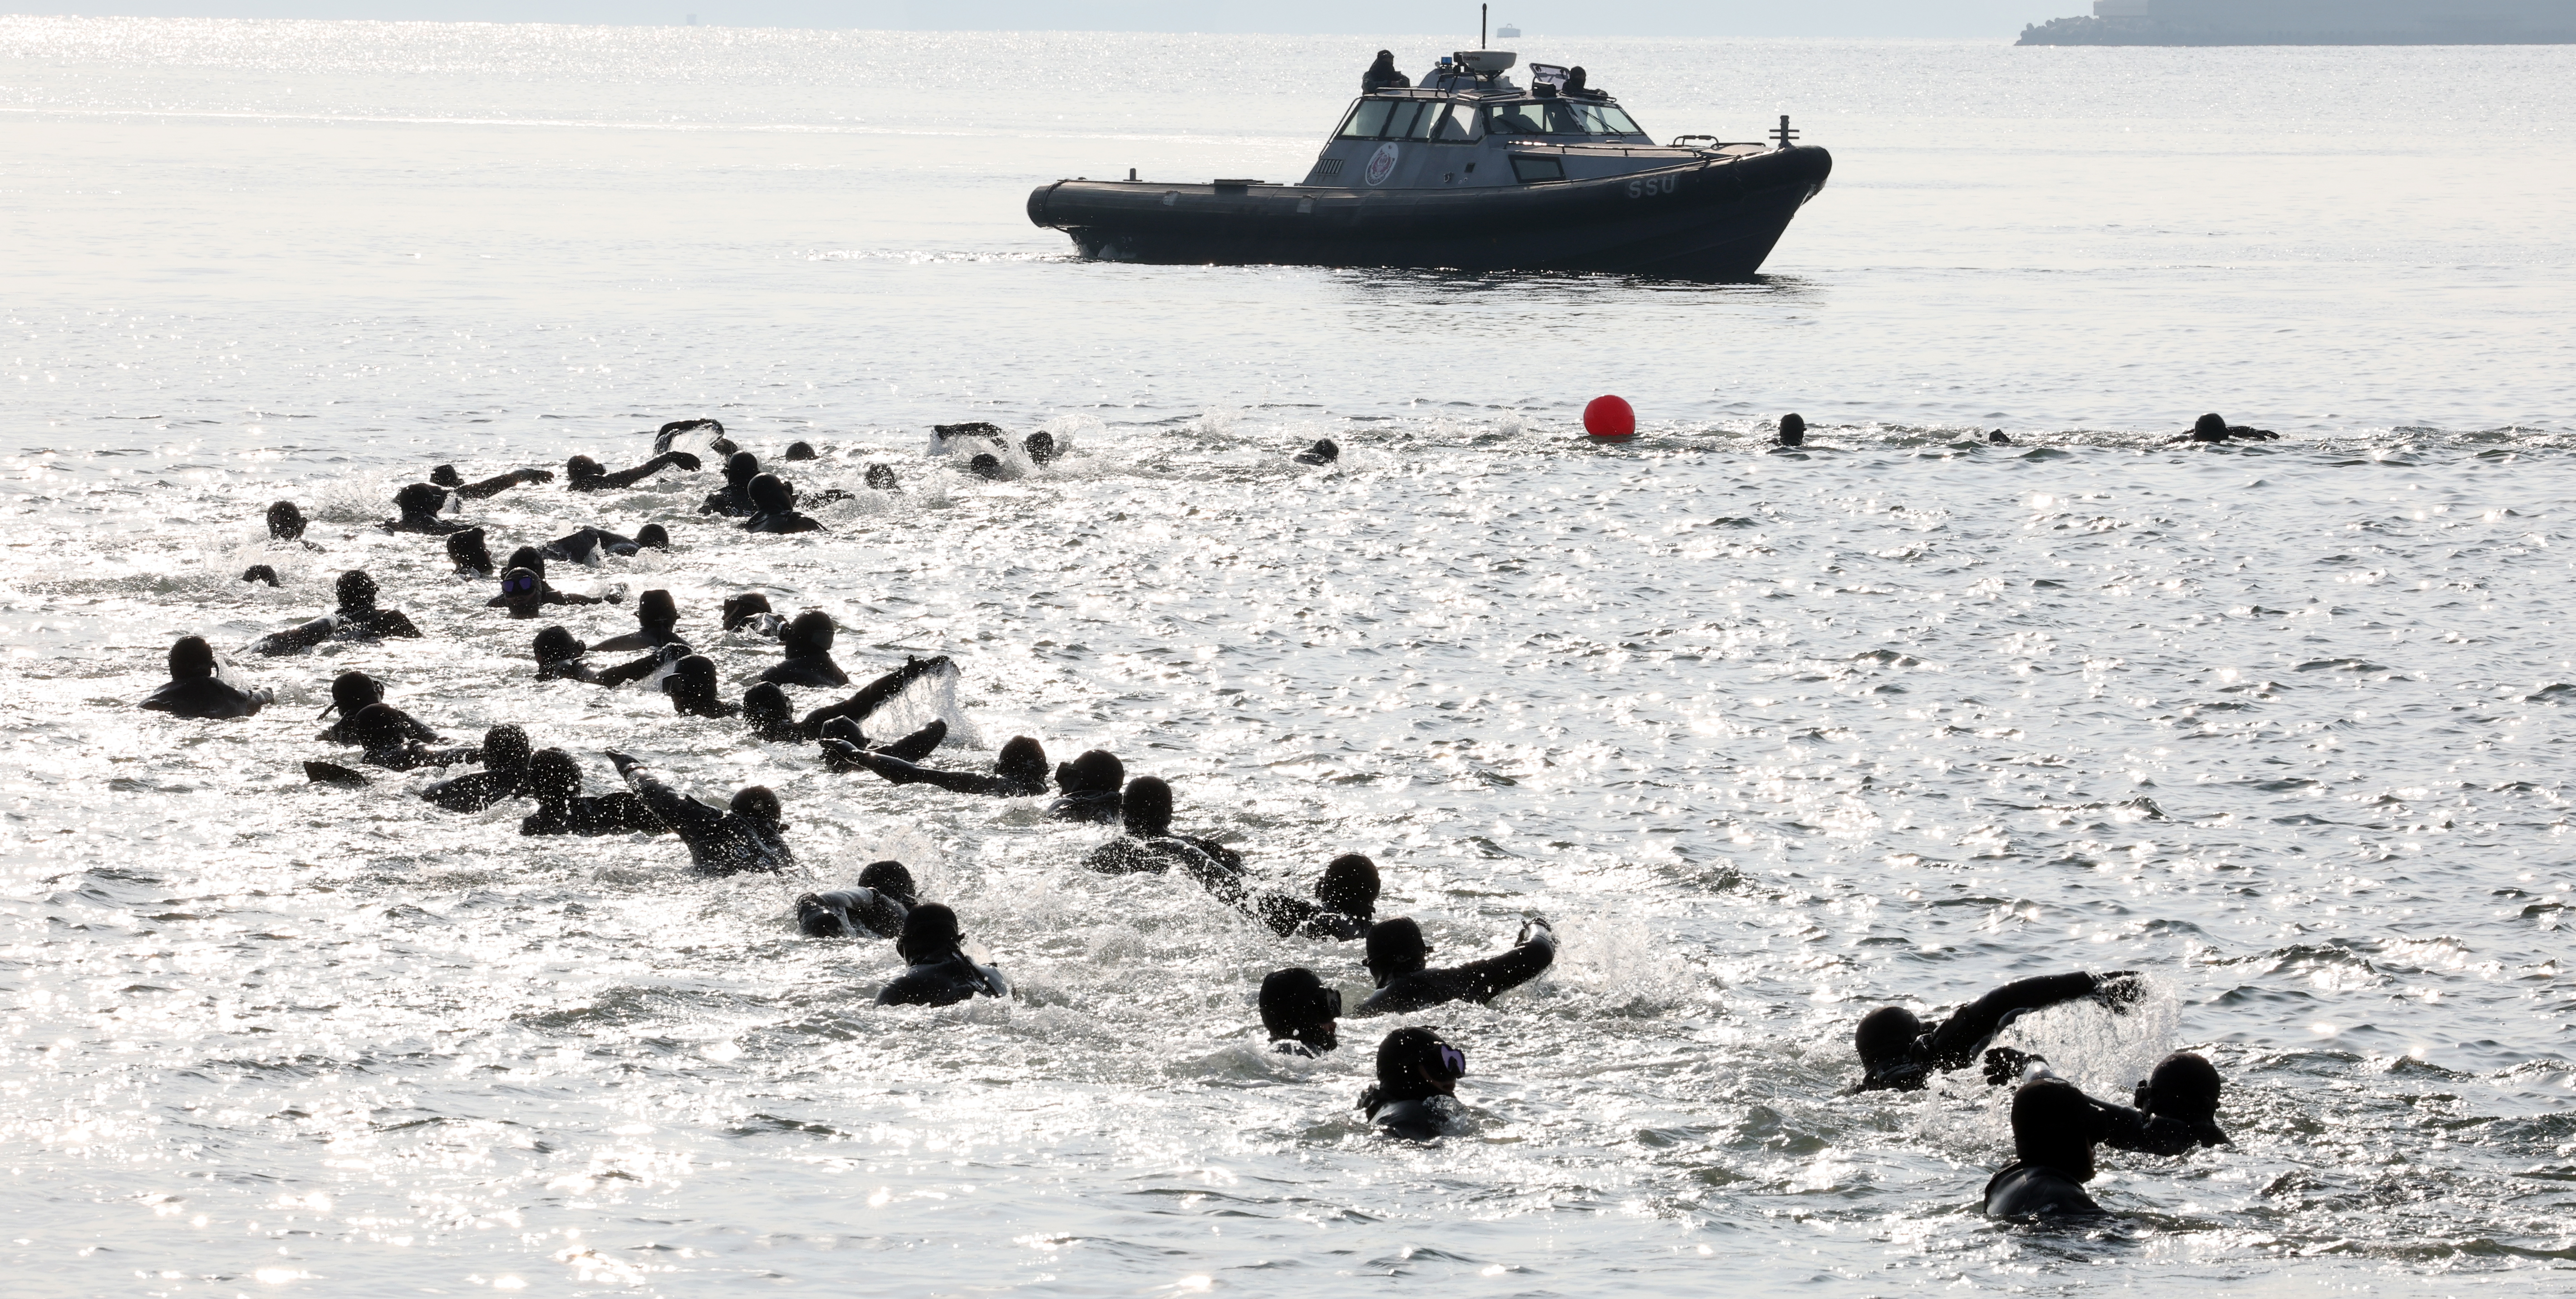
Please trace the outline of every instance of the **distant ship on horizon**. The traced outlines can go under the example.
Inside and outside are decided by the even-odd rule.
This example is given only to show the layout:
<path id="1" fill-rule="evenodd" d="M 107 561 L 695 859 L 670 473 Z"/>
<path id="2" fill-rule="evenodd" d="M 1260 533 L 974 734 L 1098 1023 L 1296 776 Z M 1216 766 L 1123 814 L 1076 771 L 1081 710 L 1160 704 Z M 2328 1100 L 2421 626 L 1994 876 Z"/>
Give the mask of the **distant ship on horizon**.
<path id="1" fill-rule="evenodd" d="M 2576 43 L 2576 0 L 2095 0 L 2092 16 L 2062 18 L 2024 28 L 2018 45 L 2211 46 L 2220 45 L 2371 45 L 2550 44 Z"/>

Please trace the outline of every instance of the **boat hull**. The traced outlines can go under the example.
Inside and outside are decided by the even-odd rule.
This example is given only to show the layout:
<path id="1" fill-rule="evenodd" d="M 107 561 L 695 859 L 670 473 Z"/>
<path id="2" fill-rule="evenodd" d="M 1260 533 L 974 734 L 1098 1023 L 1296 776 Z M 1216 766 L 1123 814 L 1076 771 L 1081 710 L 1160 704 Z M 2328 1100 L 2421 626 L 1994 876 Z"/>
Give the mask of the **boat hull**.
<path id="1" fill-rule="evenodd" d="M 1159 264 L 1259 264 L 1613 273 L 1720 282 L 1753 278 L 1801 206 L 1821 190 L 1831 170 L 1831 155 L 1821 148 L 1798 147 L 1747 156 L 1716 158 L 1602 178 L 1510 186 L 1391 190 L 1309 186 L 1173 185 L 1133 182 L 1060 181 L 1034 190 L 1027 204 L 1032 223 L 1066 231 L 1086 258 Z"/>

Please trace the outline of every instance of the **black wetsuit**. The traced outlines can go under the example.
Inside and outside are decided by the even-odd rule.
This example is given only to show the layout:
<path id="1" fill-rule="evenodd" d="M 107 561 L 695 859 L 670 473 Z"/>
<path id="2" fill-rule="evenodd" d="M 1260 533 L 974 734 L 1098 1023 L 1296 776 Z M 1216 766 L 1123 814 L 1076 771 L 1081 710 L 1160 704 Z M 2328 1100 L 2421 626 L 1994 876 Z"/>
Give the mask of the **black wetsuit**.
<path id="1" fill-rule="evenodd" d="M 880 757 L 910 765 L 937 748 L 946 735 L 947 727 L 944 720 L 934 718 L 930 723 L 910 735 L 882 745 L 872 745 L 854 720 L 834 719 L 823 726 L 819 743 L 824 764 L 828 770 L 843 773 L 861 769 L 868 760 Z"/>
<path id="2" fill-rule="evenodd" d="M 521 796 L 526 769 L 523 765 L 506 769 L 488 769 L 437 783 L 419 791 L 422 798 L 448 810 L 460 812 L 480 812 L 505 799 Z"/>
<path id="3" fill-rule="evenodd" d="M 196 719 L 228 719 L 254 716 L 275 697 L 267 688 L 245 688 L 229 678 L 230 666 L 200 638 L 189 637 L 170 652 L 171 679 L 139 703 L 140 708 Z"/>
<path id="4" fill-rule="evenodd" d="M 676 632 L 676 622 L 643 622 L 639 620 L 638 630 L 607 638 L 588 647 L 591 651 L 602 652 L 644 650 L 657 650 L 665 644 L 685 643 L 685 638 Z"/>
<path id="5" fill-rule="evenodd" d="M 2099 977 L 2082 971 L 2021 979 L 1989 992 L 1939 1022 L 1925 1027 L 1910 1043 L 1905 1054 L 1877 1061 L 1864 1060 L 1865 1077 L 1860 1090 L 1920 1088 L 1932 1071 L 1954 1071 L 1976 1063 L 1993 1037 L 2020 1015 L 2102 993 L 2115 997 L 2136 995 L 2134 976 L 2123 973 Z"/>
<path id="6" fill-rule="evenodd" d="M 1407 1140 L 1426 1141 L 1445 1135 L 1452 1126 L 1464 1119 L 1464 1107 L 1453 1097 L 1446 1095 L 1390 1100 L 1375 1099 L 1380 1089 L 1373 1085 L 1362 1097 L 1361 1108 L 1371 1123 L 1388 1135 Z"/>
<path id="7" fill-rule="evenodd" d="M 635 793 L 620 791 L 598 796 L 578 796 L 557 800 L 540 798 L 537 811 L 521 820 L 520 833 L 529 836 L 569 834 L 588 836 L 627 832 L 664 833 L 668 828 Z"/>
<path id="8" fill-rule="evenodd" d="M 868 770 L 895 784 L 925 783 L 949 792 L 998 797 L 1034 797 L 1047 792 L 1043 773 L 1032 780 L 994 774 L 941 770 L 917 765 L 916 761 L 891 752 L 890 748 L 866 752 L 852 748 L 841 756 L 852 768 Z"/>
<path id="9" fill-rule="evenodd" d="M 601 554 L 625 557 L 636 555 L 646 546 L 642 541 L 594 527 L 585 527 L 577 531 L 545 543 L 541 550 L 549 559 L 585 564 L 593 563 Z"/>
<path id="10" fill-rule="evenodd" d="M 513 618 L 534 618 L 546 605 L 592 605 L 617 602 L 608 598 L 561 592 L 540 578 L 534 596 L 516 599 L 506 594 L 493 597 L 486 602 L 486 608 L 507 608 Z"/>
<path id="11" fill-rule="evenodd" d="M 688 452 L 664 450 L 642 466 L 609 473 L 587 456 L 575 457 L 568 466 L 567 488 L 576 492 L 594 492 L 629 488 L 666 468 L 675 466 L 693 473 L 701 468 L 700 458 Z"/>
<path id="12" fill-rule="evenodd" d="M 354 608 L 344 605 L 335 612 L 285 630 L 272 633 L 251 644 L 251 651 L 264 655 L 279 655 L 309 648 L 327 640 L 368 641 L 390 638 L 419 638 L 422 634 L 403 611 L 369 607 Z"/>
<path id="13" fill-rule="evenodd" d="M 995 967 L 977 965 L 964 953 L 953 950 L 941 956 L 911 964 L 904 973 L 887 983 L 878 995 L 876 1004 L 946 1006 L 978 996 L 1008 997 L 1009 984 Z"/>
<path id="14" fill-rule="evenodd" d="M 443 741 L 440 735 L 408 713 L 390 705 L 385 705 L 387 712 L 400 728 L 404 740 L 424 744 L 436 744 Z M 364 743 L 359 732 L 353 725 L 357 712 L 345 710 L 339 720 L 316 737 L 323 742 L 346 745 L 359 745 Z"/>
<path id="15" fill-rule="evenodd" d="M 1533 979 L 1553 964 L 1557 939 L 1547 924 L 1532 922 L 1530 937 L 1502 955 L 1444 969 L 1424 969 L 1390 977 L 1351 1013 L 1358 1015 L 1408 1012 L 1451 1001 L 1489 1002 L 1501 993 Z"/>
<path id="16" fill-rule="evenodd" d="M 808 937 L 893 938 L 901 934 L 910 908 L 894 896 L 874 888 L 854 887 L 807 895 L 798 898 L 799 930 Z"/>
<path id="17" fill-rule="evenodd" d="M 1990 1216 L 2009 1217 L 2046 1214 L 2085 1215 L 2105 1212 L 2081 1188 L 2096 1175 L 2091 1150 L 2097 1145 L 2158 1155 L 2178 1155 L 2207 1140 L 2214 1144 L 2225 1140 L 2212 1128 L 2207 1138 L 2181 1119 L 2146 1114 L 2131 1107 L 2095 1100 L 2063 1080 L 2051 1077 L 2024 1084 L 2012 1102 L 2017 1161 L 1994 1175 L 1984 1190 L 1984 1209 Z"/>
<path id="18" fill-rule="evenodd" d="M 1331 909 L 1315 901 L 1286 893 L 1268 892 L 1248 898 L 1244 909 L 1282 937 L 1295 936 L 1321 940 L 1344 941 L 1364 938 L 1373 924 L 1373 914 L 1353 914 Z"/>
<path id="19" fill-rule="evenodd" d="M 775 872 L 791 868 L 796 862 L 779 826 L 738 812 L 716 808 L 671 788 L 634 759 L 611 755 L 632 790 L 663 823 L 682 838 L 690 850 L 694 871 L 718 876 L 749 872 Z"/>

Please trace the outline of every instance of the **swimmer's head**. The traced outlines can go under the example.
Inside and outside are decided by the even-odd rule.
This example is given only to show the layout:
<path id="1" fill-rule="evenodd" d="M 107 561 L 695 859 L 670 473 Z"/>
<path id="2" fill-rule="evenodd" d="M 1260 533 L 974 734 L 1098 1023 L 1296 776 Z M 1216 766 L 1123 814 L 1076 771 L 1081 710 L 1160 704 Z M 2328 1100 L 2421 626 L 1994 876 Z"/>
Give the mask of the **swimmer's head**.
<path id="1" fill-rule="evenodd" d="M 348 718 L 347 729 L 362 747 L 371 750 L 387 747 L 399 747 L 405 740 L 404 714 L 384 702 L 367 703 Z"/>
<path id="2" fill-rule="evenodd" d="M 1464 1054 L 1440 1039 L 1434 1031 L 1424 1026 L 1396 1030 L 1381 1041 L 1375 1061 L 1380 1101 L 1426 1098 L 1435 1095 L 1454 1095 L 1456 1082 L 1467 1070 Z"/>
<path id="3" fill-rule="evenodd" d="M 783 458 L 791 462 L 818 460 L 818 451 L 808 442 L 800 440 L 792 443 L 785 450 Z"/>
<path id="4" fill-rule="evenodd" d="M 481 748 L 482 761 L 486 769 L 499 772 L 523 771 L 530 759 L 531 743 L 524 730 L 515 724 L 501 724 L 488 729 Z"/>
<path id="5" fill-rule="evenodd" d="M 887 491 L 895 490 L 898 484 L 896 472 L 890 467 L 881 463 L 871 463 L 866 469 L 864 475 L 865 485 L 872 490 Z"/>
<path id="6" fill-rule="evenodd" d="M 788 483 L 774 475 L 763 473 L 751 479 L 746 489 L 746 494 L 754 506 L 763 513 L 787 513 L 794 511 L 794 496 L 792 488 Z"/>
<path id="7" fill-rule="evenodd" d="M 586 646 L 561 625 L 550 625 L 537 632 L 534 639 L 534 656 L 540 664 L 556 662 L 578 658 L 586 652 Z"/>
<path id="8" fill-rule="evenodd" d="M 340 575 L 335 584 L 336 601 L 340 609 L 349 612 L 365 612 L 374 610 L 378 592 L 377 584 L 364 570 L 349 570 Z"/>
<path id="9" fill-rule="evenodd" d="M 2172 1118 L 2197 1126 L 2213 1122 L 2220 1102 L 2222 1079 L 2209 1060 L 2193 1052 L 2174 1052 L 2159 1062 L 2146 1082 L 2140 1084 L 2136 1092 L 2136 1108 L 2152 1115 Z"/>
<path id="10" fill-rule="evenodd" d="M 1004 478 L 1005 474 L 1001 461 L 992 453 L 978 453 L 969 460 L 968 471 L 976 476 L 987 480 L 998 481 Z"/>
<path id="11" fill-rule="evenodd" d="M 433 469 L 430 478 L 432 484 L 445 488 L 455 488 L 463 485 L 462 477 L 452 464 L 442 464 Z"/>
<path id="12" fill-rule="evenodd" d="M 728 597 L 723 604 L 720 616 L 722 629 L 732 631 L 759 615 L 772 613 L 772 609 L 764 594 L 748 591 Z"/>
<path id="13" fill-rule="evenodd" d="M 760 682 L 747 689 L 741 700 L 744 716 L 755 724 L 775 724 L 790 720 L 791 704 L 783 689 L 774 683 Z"/>
<path id="14" fill-rule="evenodd" d="M 1807 427 L 1806 423 L 1800 415 L 1792 413 L 1783 416 L 1779 422 L 1776 444 L 1782 446 L 1802 446 Z"/>
<path id="15" fill-rule="evenodd" d="M 530 795 L 542 802 L 557 802 L 566 801 L 578 795 L 582 784 L 582 775 L 578 762 L 562 749 L 551 748 L 535 752 L 528 760 L 525 785 Z"/>
<path id="16" fill-rule="evenodd" d="M 2011 438 L 2003 429 L 1996 429 L 1989 432 L 1986 439 L 1990 445 L 2014 445 Z"/>
<path id="17" fill-rule="evenodd" d="M 1391 980 L 1424 969 L 1431 952 L 1417 923 L 1408 916 L 1373 923 L 1366 938 L 1365 965 L 1377 985 L 1382 986 Z"/>
<path id="18" fill-rule="evenodd" d="M 1044 467 L 1060 454 L 1055 440 L 1048 431 L 1040 430 L 1030 434 L 1023 444 L 1023 451 L 1033 463 Z"/>
<path id="19" fill-rule="evenodd" d="M 1345 854 L 1329 862 L 1314 891 L 1317 901 L 1333 912 L 1363 917 L 1372 915 L 1381 890 L 1379 873 L 1372 859 L 1360 854 Z"/>
<path id="20" fill-rule="evenodd" d="M 740 489 L 760 474 L 759 462 L 751 453 L 737 451 L 729 454 L 724 464 L 723 473 L 727 483 Z"/>
<path id="21" fill-rule="evenodd" d="M 408 519 L 434 518 L 446 504 L 447 492 L 440 487 L 425 483 L 413 483 L 397 492 L 394 501 L 401 514 Z"/>
<path id="22" fill-rule="evenodd" d="M 1065 794 L 1113 794 L 1119 791 L 1124 782 L 1123 764 L 1115 755 L 1103 750 L 1091 750 L 1083 753 L 1069 763 L 1059 764 L 1056 770 L 1058 788 Z"/>
<path id="23" fill-rule="evenodd" d="M 782 805 L 774 792 L 764 786 L 754 785 L 738 791 L 729 802 L 731 812 L 774 829 L 785 829 Z"/>
<path id="24" fill-rule="evenodd" d="M 639 623 L 649 626 L 657 625 L 667 628 L 676 623 L 678 616 L 675 600 L 667 589 L 652 589 L 644 592 L 637 598 L 636 615 Z"/>
<path id="25" fill-rule="evenodd" d="M 1864 1015 L 1855 1031 L 1855 1047 L 1864 1068 L 1866 1086 L 1920 1086 L 1913 1049 L 1924 1028 L 1916 1014 L 1902 1007 L 1885 1006 Z"/>
<path id="26" fill-rule="evenodd" d="M 1331 1050 L 1337 1046 L 1337 1020 L 1343 1009 L 1339 990 L 1326 987 L 1313 971 L 1301 966 L 1275 971 L 1265 977 L 1258 994 L 1258 1005 L 1264 1028 L 1273 1041 L 1295 1039 L 1316 1050 Z"/>
<path id="27" fill-rule="evenodd" d="M 717 681 L 715 665 L 703 655 L 687 654 L 678 659 L 664 683 L 666 692 L 681 693 L 684 689 L 712 697 L 716 691 Z M 666 651 L 683 647 L 665 646 Z"/>
<path id="28" fill-rule="evenodd" d="M 266 524 L 272 538 L 280 540 L 296 540 L 302 538 L 306 530 L 307 524 L 302 512 L 292 501 L 280 500 L 269 506 L 266 512 Z"/>
<path id="29" fill-rule="evenodd" d="M 168 650 L 168 666 L 172 680 L 182 680 L 209 677 L 215 674 L 216 656 L 211 646 L 203 637 L 192 635 L 178 639 Z"/>
<path id="30" fill-rule="evenodd" d="M 513 612 L 532 611 L 542 604 L 545 584 L 538 574 L 523 566 L 514 566 L 501 576 L 500 583 L 501 598 Z"/>
<path id="31" fill-rule="evenodd" d="M 639 548 L 648 549 L 668 550 L 670 543 L 669 534 L 663 525 L 656 523 L 647 523 L 638 530 L 635 540 Z"/>
<path id="32" fill-rule="evenodd" d="M 2195 440 L 2210 441 L 2220 441 L 2225 439 L 2228 428 L 2227 422 L 2220 414 L 2208 413 L 2197 418 L 2191 435 Z"/>
<path id="33" fill-rule="evenodd" d="M 1127 835 L 1148 838 L 1162 837 L 1169 834 L 1173 808 L 1173 794 L 1167 783 L 1159 778 L 1147 776 L 1135 779 L 1126 784 L 1121 803 L 1122 822 Z"/>
<path id="34" fill-rule="evenodd" d="M 351 670 L 340 674 L 334 679 L 331 688 L 333 703 L 320 714 L 326 716 L 335 711 L 342 713 L 344 717 L 352 717 L 365 706 L 382 701 L 384 692 L 381 684 L 362 671 Z"/>
<path id="35" fill-rule="evenodd" d="M 566 467 L 566 477 L 571 482 L 576 483 L 606 477 L 606 470 L 594 459 L 586 455 L 575 455 L 568 460 Z"/>
<path id="36" fill-rule="evenodd" d="M 527 569 L 542 579 L 546 572 L 546 558 L 542 550 L 532 545 L 523 545 L 513 551 L 505 567 L 509 569 Z"/>
<path id="37" fill-rule="evenodd" d="M 782 647 L 788 657 L 809 657 L 828 653 L 834 645 L 836 629 L 831 617 L 823 611 L 810 609 L 799 614 L 781 633 Z"/>
<path id="38" fill-rule="evenodd" d="M 915 881 L 906 867 L 898 861 L 886 860 L 872 863 L 862 869 L 857 881 L 859 885 L 894 899 L 909 908 L 915 904 L 917 897 Z"/>
<path id="39" fill-rule="evenodd" d="M 1039 741 L 1029 736 L 1018 736 L 1005 743 L 997 754 L 996 771 L 1002 778 L 1043 787 L 1048 771 L 1047 758 Z"/>
<path id="40" fill-rule="evenodd" d="M 2095 1173 L 2093 1154 L 2095 1122 L 2093 1103 L 2076 1086 L 2056 1078 L 2043 1078 L 2023 1085 L 2012 1099 L 2011 1122 L 2018 1159 L 2056 1169 L 2079 1183 L 2091 1180 Z"/>
<path id="41" fill-rule="evenodd" d="M 446 553 L 451 562 L 460 570 L 488 576 L 494 567 L 487 545 L 486 533 L 478 527 L 449 534 L 445 540 Z"/>
<path id="42" fill-rule="evenodd" d="M 934 961 L 958 951 L 965 937 L 951 908 L 944 904 L 929 903 L 912 908 L 907 915 L 903 931 L 897 942 L 898 954 L 910 964 Z"/>

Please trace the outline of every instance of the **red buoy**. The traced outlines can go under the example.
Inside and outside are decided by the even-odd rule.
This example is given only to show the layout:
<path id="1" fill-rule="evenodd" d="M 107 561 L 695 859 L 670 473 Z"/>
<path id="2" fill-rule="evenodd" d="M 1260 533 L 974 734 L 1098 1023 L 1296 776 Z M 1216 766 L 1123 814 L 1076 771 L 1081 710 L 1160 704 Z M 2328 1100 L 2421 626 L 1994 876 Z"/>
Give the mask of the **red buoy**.
<path id="1" fill-rule="evenodd" d="M 1583 416 L 1584 427 L 1590 436 L 1597 439 L 1622 439 L 1634 436 L 1636 429 L 1635 411 L 1626 400 L 1615 395 L 1604 395 L 1594 399 L 1586 407 Z"/>

